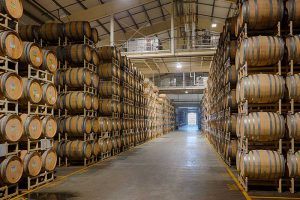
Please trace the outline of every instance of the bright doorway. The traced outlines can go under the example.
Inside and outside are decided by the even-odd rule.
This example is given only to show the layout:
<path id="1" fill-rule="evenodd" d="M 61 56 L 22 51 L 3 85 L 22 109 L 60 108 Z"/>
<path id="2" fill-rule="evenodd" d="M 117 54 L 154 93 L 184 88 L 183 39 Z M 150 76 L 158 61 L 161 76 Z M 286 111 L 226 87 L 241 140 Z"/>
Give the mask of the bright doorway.
<path id="1" fill-rule="evenodd" d="M 188 125 L 190 126 L 193 125 L 191 126 L 197 125 L 197 117 L 196 113 L 188 113 Z"/>

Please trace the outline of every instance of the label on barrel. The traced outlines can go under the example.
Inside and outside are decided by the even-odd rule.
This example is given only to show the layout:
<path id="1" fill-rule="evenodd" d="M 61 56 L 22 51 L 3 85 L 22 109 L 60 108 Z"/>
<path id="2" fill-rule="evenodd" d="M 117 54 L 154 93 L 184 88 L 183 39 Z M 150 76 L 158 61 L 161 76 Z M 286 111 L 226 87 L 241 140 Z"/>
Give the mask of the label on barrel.
<path id="1" fill-rule="evenodd" d="M 10 48 L 15 49 L 16 47 L 15 43 L 14 42 L 10 42 Z"/>
<path id="2" fill-rule="evenodd" d="M 6 156 L 8 152 L 8 146 L 5 144 L 0 144 L 0 157 Z"/>

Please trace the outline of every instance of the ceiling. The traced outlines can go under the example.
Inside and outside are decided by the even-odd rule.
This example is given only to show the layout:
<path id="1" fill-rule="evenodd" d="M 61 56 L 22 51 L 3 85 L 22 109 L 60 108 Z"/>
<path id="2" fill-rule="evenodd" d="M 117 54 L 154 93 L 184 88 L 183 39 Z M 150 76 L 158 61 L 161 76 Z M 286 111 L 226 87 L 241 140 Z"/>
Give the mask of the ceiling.
<path id="1" fill-rule="evenodd" d="M 170 45 L 171 35 L 170 31 L 171 25 L 171 10 L 172 0 L 45 0 L 23 0 L 24 8 L 24 15 L 21 19 L 19 24 L 40 24 L 51 21 L 65 22 L 75 20 L 83 20 L 90 21 L 92 26 L 97 28 L 101 44 L 109 44 L 110 28 L 110 22 L 113 18 L 114 23 L 114 32 L 115 44 L 122 46 L 127 41 L 133 38 L 157 37 L 162 42 L 163 49 L 170 49 Z M 155 74 L 191 72 L 208 72 L 213 58 L 213 52 L 208 55 L 189 55 L 189 50 L 187 54 L 179 56 L 162 56 L 158 55 L 153 57 L 141 58 L 134 58 L 132 59 L 135 64 L 146 76 L 150 77 Z M 221 32 L 226 18 L 234 15 L 236 9 L 233 0 L 191 0 L 188 2 L 197 2 L 197 26 L 199 30 L 205 30 L 216 33 Z M 182 44 L 177 42 L 175 48 L 178 49 Z M 175 20 L 175 32 L 179 30 Z M 217 27 L 213 28 L 211 23 L 215 23 Z M 111 13 L 115 13 L 112 19 Z M 179 64 L 182 68 L 177 68 Z"/>

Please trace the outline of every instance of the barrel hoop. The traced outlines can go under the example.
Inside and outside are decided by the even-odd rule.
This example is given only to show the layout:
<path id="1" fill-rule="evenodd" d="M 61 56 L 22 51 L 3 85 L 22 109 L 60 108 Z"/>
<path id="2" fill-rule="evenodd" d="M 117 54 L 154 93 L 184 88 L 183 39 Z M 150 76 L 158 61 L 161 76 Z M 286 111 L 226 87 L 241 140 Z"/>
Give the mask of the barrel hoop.
<path id="1" fill-rule="evenodd" d="M 257 158 L 258 173 L 257 176 L 260 177 L 262 172 L 260 171 L 262 170 L 260 166 L 261 166 L 261 159 L 258 151 L 254 151 L 253 154 L 255 154 L 256 152 Z M 256 165 L 254 164 L 253 164 L 254 166 Z"/>
<path id="2" fill-rule="evenodd" d="M 299 152 L 295 152 L 297 153 L 293 156 L 292 157 L 293 159 L 294 157 L 296 161 L 292 164 L 295 164 L 295 168 L 294 167 L 294 165 L 292 165 L 294 169 L 293 169 L 294 172 L 297 176 L 299 173 L 298 159 L 299 160 L 298 158 L 300 157 L 296 155 L 299 155 Z M 296 173 L 295 171 L 296 169 Z"/>
<path id="3" fill-rule="evenodd" d="M 84 69 L 82 69 L 83 71 L 82 75 L 83 73 L 83 78 L 82 76 L 83 80 L 83 84 L 87 84 L 87 80 L 86 76 L 88 76 L 86 74 L 88 71 Z M 79 77 L 77 73 L 77 79 L 79 83 Z"/>
<path id="4" fill-rule="evenodd" d="M 269 124 L 270 128 L 269 133 L 270 137 L 272 137 L 273 130 L 273 126 L 272 119 L 270 112 L 267 112 L 268 117 L 269 121 Z M 275 131 L 276 129 L 276 121 L 275 123 Z"/>
<path id="5" fill-rule="evenodd" d="M 78 126 L 82 125 L 81 126 L 83 125 L 79 123 L 80 116 L 79 115 L 75 117 L 77 118 L 76 122 L 76 134 L 79 134 L 80 133 L 80 129 L 79 131 L 80 127 Z"/>
<path id="6" fill-rule="evenodd" d="M 273 18 L 273 11 L 274 7 L 273 4 L 273 0 L 269 0 L 270 7 L 269 12 L 270 10 L 269 15 L 270 13 L 270 20 L 271 18 L 273 23 L 274 18 L 276 20 L 275 16 L 276 17 L 275 15 Z M 276 10 L 279 11 L 279 9 Z"/>
<path id="7" fill-rule="evenodd" d="M 267 150 L 266 151 L 268 155 L 268 158 L 270 169 L 268 177 L 269 180 L 271 177 L 272 167 L 271 169 L 272 164 L 270 152 L 271 151 Z"/>
<path id="8" fill-rule="evenodd" d="M 258 112 L 255 112 L 256 117 L 258 125 L 258 127 L 256 130 L 255 123 L 254 113 L 252 114 L 253 128 L 254 133 L 254 137 L 259 139 L 260 138 L 261 128 L 261 123 L 260 125 L 261 121 L 260 123 L 261 120 Z"/>
<path id="9" fill-rule="evenodd" d="M 275 170 L 274 174 L 275 174 L 274 178 L 276 178 L 277 173 L 278 175 L 279 170 L 281 170 L 281 165 L 281 164 L 280 165 L 280 166 L 277 166 L 277 157 L 274 151 L 272 151 L 272 153 L 274 157 L 274 162 Z M 281 162 L 279 162 L 280 160 L 280 159 L 279 157 L 278 164 L 279 163 Z"/>

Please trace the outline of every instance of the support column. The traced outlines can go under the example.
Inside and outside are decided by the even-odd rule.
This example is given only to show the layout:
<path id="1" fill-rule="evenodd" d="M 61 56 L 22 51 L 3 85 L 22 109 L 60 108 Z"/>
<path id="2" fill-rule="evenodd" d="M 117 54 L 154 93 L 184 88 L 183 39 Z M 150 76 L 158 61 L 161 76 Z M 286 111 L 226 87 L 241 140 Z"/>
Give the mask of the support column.
<path id="1" fill-rule="evenodd" d="M 114 41 L 114 14 L 112 14 L 110 20 L 110 46 L 114 46 L 115 42 Z"/>
<path id="2" fill-rule="evenodd" d="M 174 30 L 174 1 L 172 1 L 171 7 L 172 5 L 171 12 L 171 53 L 174 54 L 175 54 L 175 45 Z"/>

